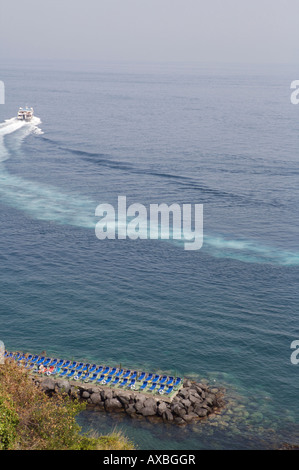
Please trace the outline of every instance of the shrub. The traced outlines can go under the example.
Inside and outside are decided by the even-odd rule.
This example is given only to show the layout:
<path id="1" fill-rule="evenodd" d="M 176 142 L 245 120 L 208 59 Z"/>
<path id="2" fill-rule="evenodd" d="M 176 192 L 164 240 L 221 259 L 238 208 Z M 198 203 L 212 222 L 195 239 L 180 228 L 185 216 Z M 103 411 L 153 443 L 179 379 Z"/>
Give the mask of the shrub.
<path id="1" fill-rule="evenodd" d="M 19 422 L 18 416 L 15 410 L 12 402 L 10 398 L 2 396 L 0 396 L 0 450 L 8 450 L 13 444 L 15 440 L 17 435 L 16 428 Z"/>
<path id="2" fill-rule="evenodd" d="M 29 373 L 24 368 L 20 367 L 13 361 L 6 360 L 4 365 L 0 365 L 0 441 L 2 449 L 43 450 L 87 450 L 104 448 L 108 450 L 109 442 L 109 436 L 101 437 L 91 437 L 81 433 L 81 429 L 76 420 L 77 414 L 84 409 L 86 405 L 76 400 L 72 399 L 67 395 L 57 394 L 50 398 L 41 389 L 37 387 Z M 122 449 L 126 446 L 131 449 L 135 448 L 124 438 L 120 439 L 118 445 L 116 437 L 112 433 L 110 442 L 114 449 Z"/>

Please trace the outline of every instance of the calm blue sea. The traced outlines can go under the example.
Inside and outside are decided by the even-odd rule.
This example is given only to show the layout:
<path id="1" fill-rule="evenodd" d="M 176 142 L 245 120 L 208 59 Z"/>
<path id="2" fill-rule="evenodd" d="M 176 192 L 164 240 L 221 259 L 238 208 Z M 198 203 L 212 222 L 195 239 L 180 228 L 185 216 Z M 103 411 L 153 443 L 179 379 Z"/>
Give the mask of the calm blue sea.
<path id="1" fill-rule="evenodd" d="M 299 365 L 290 364 L 291 342 L 299 339 L 298 312 L 299 249 L 298 245 L 299 205 L 298 131 L 299 107 L 290 103 L 290 82 L 299 78 L 295 67 L 283 66 L 277 67 L 190 64 L 23 62 L 1 63 L 0 78 L 5 84 L 6 103 L 0 106 L 0 221 L 1 225 L 0 280 L 0 337 L 8 349 L 19 349 L 36 353 L 46 350 L 48 355 L 169 373 L 200 379 L 226 388 L 227 406 L 222 415 L 184 428 L 96 412 L 85 412 L 78 418 L 84 430 L 93 429 L 101 433 L 120 428 L 142 449 L 233 449 L 274 448 L 286 443 L 299 445 Z M 118 195 L 127 196 L 128 205 L 136 202 L 148 207 L 153 203 L 203 204 L 204 222 L 204 241 L 201 250 L 189 251 L 170 240 L 98 240 L 95 234 L 95 210 L 99 203 L 109 203 L 116 207 Z M 18 108 L 27 104 L 34 107 L 35 117 L 31 124 L 20 125 L 15 118 Z"/>

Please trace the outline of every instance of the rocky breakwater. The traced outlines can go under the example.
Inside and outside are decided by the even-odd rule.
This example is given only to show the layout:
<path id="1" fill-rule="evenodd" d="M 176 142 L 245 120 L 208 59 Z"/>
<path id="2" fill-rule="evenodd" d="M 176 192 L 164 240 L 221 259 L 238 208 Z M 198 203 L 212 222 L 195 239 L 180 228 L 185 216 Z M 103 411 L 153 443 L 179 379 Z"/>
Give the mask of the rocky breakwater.
<path id="1" fill-rule="evenodd" d="M 198 383 L 189 380 L 185 380 L 182 386 L 172 398 L 166 397 L 162 395 L 153 395 L 130 390 L 114 389 L 100 385 L 96 385 L 80 383 L 76 383 L 66 380 L 47 377 L 48 378 L 34 378 L 35 382 L 49 395 L 62 391 L 72 397 L 87 401 L 89 407 L 97 407 L 104 411 L 111 412 L 119 411 L 125 413 L 133 418 L 158 418 L 166 422 L 178 424 L 185 424 L 207 418 L 211 414 L 220 413 L 220 409 L 224 406 L 223 391 L 217 388 L 210 388 L 208 384 Z"/>

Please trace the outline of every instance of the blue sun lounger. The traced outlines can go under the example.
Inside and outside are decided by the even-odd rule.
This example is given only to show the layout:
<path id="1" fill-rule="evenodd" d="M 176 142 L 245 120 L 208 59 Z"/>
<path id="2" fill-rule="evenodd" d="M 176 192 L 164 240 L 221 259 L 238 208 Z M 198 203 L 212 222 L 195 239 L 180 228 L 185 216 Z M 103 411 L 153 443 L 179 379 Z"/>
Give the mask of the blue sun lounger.
<path id="1" fill-rule="evenodd" d="M 47 358 L 45 362 L 43 362 L 44 367 L 45 366 L 49 365 L 50 361 L 51 363 L 51 358 Z"/>
<path id="2" fill-rule="evenodd" d="M 120 369 L 116 374 L 115 376 L 116 378 L 120 378 L 124 371 L 122 370 L 124 369 Z"/>
<path id="3" fill-rule="evenodd" d="M 114 378 L 116 379 L 110 384 L 113 385 L 117 385 L 120 379 L 119 377 Z"/>
<path id="4" fill-rule="evenodd" d="M 59 377 L 63 377 L 70 371 L 67 369 L 63 369 L 63 370 L 59 375 Z"/>
<path id="5" fill-rule="evenodd" d="M 130 383 L 128 384 L 127 385 L 128 388 L 135 389 L 135 384 L 136 380 L 135 379 L 131 379 Z"/>
<path id="6" fill-rule="evenodd" d="M 148 382 L 152 380 L 153 376 L 153 374 L 152 373 L 148 374 L 148 376 L 146 377 L 146 381 Z"/>
<path id="7" fill-rule="evenodd" d="M 26 357 L 24 354 L 17 359 L 18 362 L 23 360 L 27 358 Z"/>
<path id="8" fill-rule="evenodd" d="M 101 373 L 104 375 L 108 374 L 108 373 L 110 369 L 111 368 L 107 366 L 103 372 Z"/>
<path id="9" fill-rule="evenodd" d="M 167 379 L 167 376 L 163 376 L 159 382 L 159 385 L 161 385 L 165 383 Z"/>
<path id="10" fill-rule="evenodd" d="M 91 373 L 95 371 L 97 367 L 96 364 L 93 364 L 89 370 L 90 374 Z"/>
<path id="11" fill-rule="evenodd" d="M 74 369 L 70 371 L 66 376 L 66 378 L 70 378 L 74 376 L 76 372 Z"/>
<path id="12" fill-rule="evenodd" d="M 88 382 L 92 382 L 95 381 L 98 376 L 98 375 L 97 373 L 93 373 L 88 379 Z"/>
<path id="13" fill-rule="evenodd" d="M 163 394 L 164 393 L 165 385 L 163 385 L 159 388 L 158 392 L 159 394 Z"/>
<path id="14" fill-rule="evenodd" d="M 70 369 L 74 369 L 76 367 L 77 363 L 76 360 L 75 362 L 74 360 L 72 364 L 68 364 L 70 365 L 68 366 Z"/>
<path id="15" fill-rule="evenodd" d="M 107 385 L 111 382 L 112 378 L 112 376 L 105 378 L 104 379 L 102 382 L 103 385 Z"/>
<path id="16" fill-rule="evenodd" d="M 153 383 L 149 389 L 149 391 L 151 391 L 155 390 L 156 386 L 157 388 L 157 383 Z"/>
<path id="17" fill-rule="evenodd" d="M 64 361 L 63 359 L 61 360 L 60 360 L 56 363 L 56 367 L 61 367 L 63 365 Z M 64 367 L 66 367 L 65 364 Z"/>
<path id="18" fill-rule="evenodd" d="M 89 369 L 90 365 L 88 362 L 87 365 L 86 363 L 82 370 L 82 372 L 85 372 Z"/>
<path id="19" fill-rule="evenodd" d="M 169 378 L 165 385 L 168 386 L 172 384 L 173 382 L 173 377 L 169 377 Z"/>
<path id="20" fill-rule="evenodd" d="M 35 357 L 33 357 L 32 361 L 30 362 L 35 363 L 38 361 L 39 357 L 37 354 Z"/>
<path id="21" fill-rule="evenodd" d="M 176 377 L 176 380 L 173 386 L 176 387 L 180 384 L 181 380 L 182 379 L 178 377 L 177 379 Z"/>
<path id="22" fill-rule="evenodd" d="M 137 371 L 134 371 L 131 377 L 130 378 L 131 380 L 136 379 L 137 375 Z"/>
<path id="23" fill-rule="evenodd" d="M 128 381 L 128 380 L 126 377 L 119 385 L 119 387 L 122 387 L 126 385 Z"/>
<path id="24" fill-rule="evenodd" d="M 51 363 L 47 366 L 51 367 L 55 365 L 56 365 L 56 364 L 58 361 L 58 359 L 54 359 L 53 361 L 52 359 L 52 362 L 49 362 Z"/>
<path id="25" fill-rule="evenodd" d="M 67 361 L 64 362 L 64 360 L 61 365 L 62 366 L 65 368 L 68 368 L 70 365 L 71 363 L 68 359 Z"/>
<path id="26" fill-rule="evenodd" d="M 114 375 L 116 372 L 116 368 L 114 367 L 109 373 L 108 375 L 109 377 Z"/>
<path id="27" fill-rule="evenodd" d="M 100 383 L 103 379 L 104 381 L 105 376 L 103 374 L 97 379 L 97 383 Z"/>
<path id="28" fill-rule="evenodd" d="M 83 381 L 87 380 L 90 375 L 90 372 L 87 372 L 83 375 L 82 380 L 85 380 Z"/>
<path id="29" fill-rule="evenodd" d="M 165 394 L 169 395 L 172 391 L 173 390 L 173 386 L 170 386 L 165 392 Z"/>
<path id="30" fill-rule="evenodd" d="M 81 370 L 80 372 L 79 372 L 74 376 L 74 380 L 79 380 L 81 377 L 83 373 Z"/>
<path id="31" fill-rule="evenodd" d="M 142 381 L 145 377 L 146 373 L 144 372 L 140 373 L 142 374 L 137 378 L 138 381 Z"/>
<path id="32" fill-rule="evenodd" d="M 78 371 L 82 369 L 84 365 L 83 363 L 79 363 L 75 368 L 76 371 Z"/>
<path id="33" fill-rule="evenodd" d="M 153 384 L 158 382 L 158 381 L 160 377 L 158 374 L 156 374 L 152 381 Z"/>
<path id="34" fill-rule="evenodd" d="M 26 355 L 24 354 L 18 358 L 17 361 L 18 362 L 25 360 L 27 360 Z"/>
<path id="35" fill-rule="evenodd" d="M 127 370 L 123 376 L 123 379 L 127 378 L 130 374 L 132 372 L 129 370 Z"/>
<path id="36" fill-rule="evenodd" d="M 144 381 L 142 385 L 140 386 L 139 390 L 144 390 L 148 385 L 148 381 Z"/>

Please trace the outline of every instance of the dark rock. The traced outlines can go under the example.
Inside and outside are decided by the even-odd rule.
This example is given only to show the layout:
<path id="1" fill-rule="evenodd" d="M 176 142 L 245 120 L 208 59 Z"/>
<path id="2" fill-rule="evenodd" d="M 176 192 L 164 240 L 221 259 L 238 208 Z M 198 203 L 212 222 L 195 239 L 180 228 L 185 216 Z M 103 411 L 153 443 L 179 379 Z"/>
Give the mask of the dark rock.
<path id="1" fill-rule="evenodd" d="M 174 419 L 173 415 L 169 409 L 166 409 L 162 415 L 163 420 L 166 421 L 173 421 Z"/>
<path id="2" fill-rule="evenodd" d="M 144 407 L 144 402 L 142 401 L 137 401 L 134 405 L 135 408 L 138 413 L 142 412 L 141 411 Z"/>
<path id="3" fill-rule="evenodd" d="M 206 397 L 205 401 L 208 405 L 213 406 L 215 401 L 215 397 L 216 399 L 215 395 L 211 394 L 208 394 Z"/>
<path id="4" fill-rule="evenodd" d="M 117 398 L 123 405 L 128 404 L 129 404 L 130 400 L 130 395 L 120 394 L 116 396 L 118 397 Z"/>
<path id="5" fill-rule="evenodd" d="M 142 409 L 138 412 L 144 416 L 153 416 L 156 414 L 157 410 L 157 404 L 155 400 L 151 398 L 147 398 L 144 402 Z M 135 405 L 136 407 L 136 404 Z"/>
<path id="6" fill-rule="evenodd" d="M 208 412 L 207 409 L 203 408 L 199 407 L 201 406 L 196 406 L 194 409 L 194 413 L 198 415 L 196 416 L 203 417 L 207 416 Z"/>
<path id="7" fill-rule="evenodd" d="M 189 391 L 189 397 L 192 396 L 199 396 L 199 393 L 197 389 L 195 388 L 190 388 Z M 201 392 L 201 389 L 200 390 Z"/>
<path id="8" fill-rule="evenodd" d="M 187 414 L 187 413 L 184 407 L 179 404 L 175 404 L 173 408 L 171 408 L 172 412 L 177 415 L 177 416 L 182 417 Z"/>
<path id="9" fill-rule="evenodd" d="M 198 415 L 196 413 L 192 412 L 187 414 L 183 416 L 183 418 L 185 422 L 190 423 L 188 422 L 196 421 L 194 420 L 198 419 Z"/>
<path id="10" fill-rule="evenodd" d="M 184 398 L 188 398 L 189 396 L 189 389 L 185 388 L 183 388 L 179 391 L 178 396 L 180 396 Z"/>
<path id="11" fill-rule="evenodd" d="M 133 404 L 128 404 L 125 408 L 126 413 L 129 415 L 134 415 L 136 412 L 135 408 Z"/>
<path id="12" fill-rule="evenodd" d="M 91 396 L 90 395 L 88 391 L 83 391 L 81 396 L 83 397 L 81 398 L 87 399 Z"/>
<path id="13" fill-rule="evenodd" d="M 145 417 L 148 416 L 153 416 L 157 413 L 156 412 L 152 407 L 144 407 L 140 410 L 140 414 Z"/>
<path id="14" fill-rule="evenodd" d="M 161 416 L 166 412 L 167 408 L 167 404 L 164 402 L 160 402 L 157 409 L 157 413 L 160 417 Z"/>
<path id="15" fill-rule="evenodd" d="M 68 380 L 64 379 L 65 380 L 61 380 L 57 381 L 57 387 L 61 390 L 59 391 L 64 391 L 65 393 L 69 393 L 71 388 L 70 384 Z"/>
<path id="16" fill-rule="evenodd" d="M 41 388 L 45 391 L 54 391 L 55 389 L 55 381 L 53 379 L 49 378 L 45 378 L 41 383 Z"/>
<path id="17" fill-rule="evenodd" d="M 100 393 L 103 400 L 104 402 L 106 399 L 110 399 L 113 398 L 113 391 L 110 389 L 104 389 L 103 391 L 102 389 Z"/>
<path id="18" fill-rule="evenodd" d="M 205 400 L 199 405 L 203 408 L 209 409 L 210 408 L 210 404 Z"/>
<path id="19" fill-rule="evenodd" d="M 90 399 L 91 399 L 91 403 L 95 405 L 96 405 L 102 404 L 102 397 L 100 393 L 98 392 L 91 394 Z"/>
<path id="20" fill-rule="evenodd" d="M 189 399 L 192 405 L 194 405 L 202 402 L 203 401 L 202 397 L 201 397 L 197 394 L 194 394 L 190 395 Z"/>
<path id="21" fill-rule="evenodd" d="M 107 398 L 105 401 L 105 409 L 108 410 L 119 410 L 123 408 L 123 407 L 120 401 L 116 398 Z"/>
<path id="22" fill-rule="evenodd" d="M 182 424 L 186 424 L 186 422 L 182 418 L 177 416 L 177 417 L 174 418 L 174 422 L 179 425 Z"/>
<path id="23" fill-rule="evenodd" d="M 188 399 L 183 399 L 181 402 L 181 403 L 188 411 L 188 407 L 189 409 L 191 405 L 191 401 Z"/>
<path id="24" fill-rule="evenodd" d="M 197 387 L 201 388 L 203 391 L 208 390 L 208 386 L 204 384 L 200 383 L 195 384 L 197 385 Z"/>
<path id="25" fill-rule="evenodd" d="M 157 404 L 156 400 L 155 400 L 152 398 L 147 398 L 144 402 L 144 404 L 143 402 L 145 408 L 153 409 L 156 414 L 157 408 Z"/>
<path id="26" fill-rule="evenodd" d="M 141 403 L 144 403 L 147 398 L 145 395 L 139 394 L 134 397 L 134 401 L 137 402 L 137 401 Z"/>

